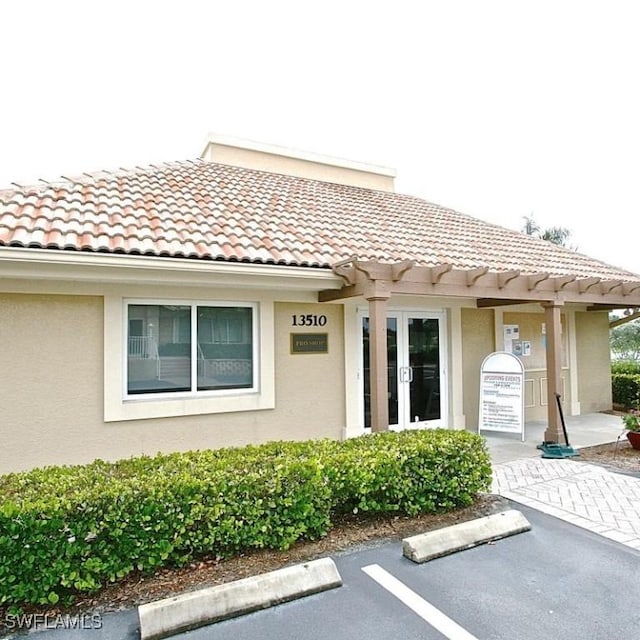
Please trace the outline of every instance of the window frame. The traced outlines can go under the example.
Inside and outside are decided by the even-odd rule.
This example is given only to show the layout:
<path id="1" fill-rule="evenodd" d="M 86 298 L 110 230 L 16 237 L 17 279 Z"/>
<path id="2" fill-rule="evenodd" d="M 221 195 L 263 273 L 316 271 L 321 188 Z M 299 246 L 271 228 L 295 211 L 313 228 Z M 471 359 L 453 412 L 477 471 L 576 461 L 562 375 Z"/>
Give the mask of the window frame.
<path id="1" fill-rule="evenodd" d="M 161 400 L 165 399 L 226 396 L 232 395 L 255 394 L 259 389 L 259 334 L 257 325 L 258 309 L 258 304 L 253 302 L 225 301 L 184 300 L 166 299 L 147 299 L 143 300 L 132 298 L 123 299 L 123 318 L 125 322 L 123 333 L 123 397 L 125 402 L 134 400 L 156 399 Z M 191 330 L 190 352 L 191 391 L 177 391 L 130 393 L 128 387 L 128 357 L 129 346 L 128 342 L 129 310 L 130 306 L 189 306 Z M 252 382 L 251 387 L 233 387 L 226 389 L 204 390 L 198 390 L 198 335 L 197 331 L 198 311 L 200 307 L 217 308 L 250 308 L 252 312 L 251 336 L 252 340 Z M 175 336 L 175 325 L 171 330 Z"/>
<path id="2" fill-rule="evenodd" d="M 177 295 L 145 297 L 124 291 L 104 295 L 104 395 L 103 416 L 106 423 L 145 419 L 194 416 L 200 415 L 275 409 L 275 308 L 273 298 L 260 292 L 252 292 L 252 296 L 236 296 L 220 290 L 215 296 L 184 298 Z M 127 394 L 128 326 L 128 304 L 151 305 L 198 305 L 206 307 L 226 306 L 252 308 L 252 324 L 253 386 L 249 388 L 239 388 L 159 393 L 145 393 Z"/>

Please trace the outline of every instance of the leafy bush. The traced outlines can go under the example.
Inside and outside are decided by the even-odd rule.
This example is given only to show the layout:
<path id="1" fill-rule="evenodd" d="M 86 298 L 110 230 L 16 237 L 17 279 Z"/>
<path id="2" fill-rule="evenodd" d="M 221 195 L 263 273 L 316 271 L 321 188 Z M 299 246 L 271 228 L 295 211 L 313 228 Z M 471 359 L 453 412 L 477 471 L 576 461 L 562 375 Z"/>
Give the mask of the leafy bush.
<path id="1" fill-rule="evenodd" d="M 628 360 L 620 360 L 618 361 L 612 361 L 611 368 L 612 374 L 623 374 L 640 375 L 640 362 L 636 361 Z"/>
<path id="2" fill-rule="evenodd" d="M 612 375 L 612 394 L 613 402 L 627 408 L 636 407 L 640 401 L 640 374 L 619 373 Z"/>
<path id="3" fill-rule="evenodd" d="M 469 504 L 477 493 L 488 488 L 491 474 L 489 458 L 482 439 L 468 432 L 439 430 L 376 434 L 346 441 L 274 442 L 266 445 L 141 457 L 110 463 L 99 461 L 83 466 L 46 468 L 0 477 L 0 605 L 42 604 L 71 601 L 74 593 L 94 591 L 135 571 L 150 572 L 162 566 L 181 566 L 198 556 L 228 556 L 255 548 L 286 549 L 299 538 L 315 539 L 328 533 L 332 514 L 354 511 L 420 513 Z"/>
<path id="4" fill-rule="evenodd" d="M 339 513 L 363 511 L 376 513 L 398 511 L 411 515 L 448 509 L 458 506 L 470 504 L 477 493 L 487 489 L 491 470 L 483 439 L 467 431 L 436 430 L 378 434 L 374 437 L 357 438 L 340 443 L 340 447 L 325 464 L 333 495 L 334 511 Z"/>

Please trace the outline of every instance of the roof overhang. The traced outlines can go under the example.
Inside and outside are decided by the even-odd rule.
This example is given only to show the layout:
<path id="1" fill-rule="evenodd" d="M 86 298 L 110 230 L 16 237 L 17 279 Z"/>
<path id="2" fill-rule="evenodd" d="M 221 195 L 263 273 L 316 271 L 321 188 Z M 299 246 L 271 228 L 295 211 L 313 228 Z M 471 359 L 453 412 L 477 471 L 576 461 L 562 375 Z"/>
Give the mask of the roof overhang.
<path id="1" fill-rule="evenodd" d="M 329 269 L 262 264 L 151 256 L 64 251 L 29 248 L 0 247 L 0 273 L 3 278 L 55 281 L 122 283 L 142 285 L 217 286 L 285 288 L 289 289 L 311 291 L 339 289 L 343 280 Z"/>

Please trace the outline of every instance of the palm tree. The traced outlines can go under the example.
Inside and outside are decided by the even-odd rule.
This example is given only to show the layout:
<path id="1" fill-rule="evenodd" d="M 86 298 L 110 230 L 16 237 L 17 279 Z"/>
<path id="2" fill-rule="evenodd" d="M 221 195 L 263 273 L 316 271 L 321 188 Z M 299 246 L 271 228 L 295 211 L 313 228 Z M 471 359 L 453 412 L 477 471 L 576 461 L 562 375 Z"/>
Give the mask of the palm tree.
<path id="1" fill-rule="evenodd" d="M 536 222 L 533 217 L 527 216 L 523 216 L 525 223 L 522 231 L 528 235 L 533 235 L 539 238 L 540 231 L 540 227 Z"/>
<path id="2" fill-rule="evenodd" d="M 566 243 L 570 235 L 570 231 L 564 227 L 557 227 L 553 226 L 544 230 L 540 237 L 543 239 L 562 246 L 567 246 Z"/>
<path id="3" fill-rule="evenodd" d="M 571 234 L 570 230 L 565 227 L 557 227 L 555 226 L 542 230 L 535 220 L 532 216 L 523 216 L 525 223 L 522 230 L 525 234 L 534 236 L 561 246 L 567 247 L 567 243 Z M 575 250 L 575 247 L 568 247 Z"/>

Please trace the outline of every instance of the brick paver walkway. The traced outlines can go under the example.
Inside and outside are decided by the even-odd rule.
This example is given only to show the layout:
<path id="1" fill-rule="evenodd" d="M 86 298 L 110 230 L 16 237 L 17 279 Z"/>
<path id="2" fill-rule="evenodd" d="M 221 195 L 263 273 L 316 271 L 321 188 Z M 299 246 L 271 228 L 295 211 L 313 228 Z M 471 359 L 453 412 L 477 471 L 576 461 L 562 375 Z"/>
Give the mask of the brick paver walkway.
<path id="1" fill-rule="evenodd" d="M 640 551 L 640 478 L 613 472 L 599 466 L 575 461 L 535 458 L 528 458 L 494 465 L 493 480 L 493 492 L 517 502 L 564 520 Z"/>

